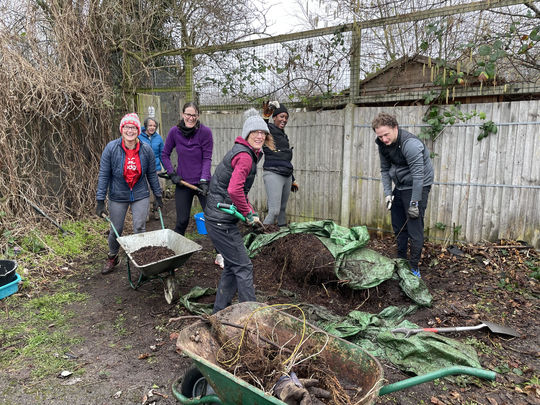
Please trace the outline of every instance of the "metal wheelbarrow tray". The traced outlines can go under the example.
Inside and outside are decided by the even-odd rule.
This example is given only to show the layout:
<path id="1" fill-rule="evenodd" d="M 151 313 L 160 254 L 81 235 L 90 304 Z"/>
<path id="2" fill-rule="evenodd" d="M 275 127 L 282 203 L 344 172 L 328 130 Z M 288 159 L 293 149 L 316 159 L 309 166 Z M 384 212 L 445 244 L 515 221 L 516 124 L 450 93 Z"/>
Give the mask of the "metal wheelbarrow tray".
<path id="1" fill-rule="evenodd" d="M 174 270 L 184 264 L 194 252 L 201 250 L 202 246 L 169 229 L 163 229 L 125 236 L 118 237 L 117 240 L 129 259 L 127 265 L 129 281 L 132 287 L 136 289 L 147 280 L 159 278 L 164 282 L 166 299 L 170 303 L 167 295 L 168 289 L 173 288 L 174 280 Z M 176 255 L 161 260 L 143 265 L 136 263 L 132 256 L 133 253 L 142 248 L 151 246 L 160 246 L 170 248 Z M 130 261 L 140 274 L 137 284 L 132 281 L 131 274 Z M 166 272 L 168 273 L 163 277 L 159 275 Z M 173 291 L 169 291 L 173 296 Z"/>
<path id="2" fill-rule="evenodd" d="M 454 367 L 415 377 L 383 387 L 383 370 L 378 360 L 357 345 L 335 336 L 329 334 L 306 322 L 306 330 L 304 335 L 326 347 L 316 356 L 323 359 L 336 375 L 342 386 L 354 386 L 359 393 L 351 403 L 356 405 L 373 404 L 378 396 L 448 375 L 457 374 L 468 374 L 483 378 L 494 379 L 496 374 L 490 371 L 468 367 Z M 188 398 L 178 390 L 181 378 L 172 385 L 173 395 L 183 404 L 187 405 L 213 403 L 228 405 L 250 405 L 285 404 L 277 398 L 244 381 L 220 367 L 217 360 L 217 354 L 220 348 L 208 322 L 198 321 L 184 328 L 180 333 L 177 340 L 177 350 L 186 354 L 194 361 L 195 365 L 212 388 L 200 397 Z M 242 330 L 225 324 L 244 325 L 249 318 L 248 330 L 256 331 L 262 336 L 272 335 L 279 342 L 288 342 L 293 345 L 297 343 L 302 335 L 303 321 L 293 316 L 264 304 L 253 302 L 244 302 L 226 308 L 214 315 L 223 323 L 223 330 L 229 338 L 241 334 Z"/>

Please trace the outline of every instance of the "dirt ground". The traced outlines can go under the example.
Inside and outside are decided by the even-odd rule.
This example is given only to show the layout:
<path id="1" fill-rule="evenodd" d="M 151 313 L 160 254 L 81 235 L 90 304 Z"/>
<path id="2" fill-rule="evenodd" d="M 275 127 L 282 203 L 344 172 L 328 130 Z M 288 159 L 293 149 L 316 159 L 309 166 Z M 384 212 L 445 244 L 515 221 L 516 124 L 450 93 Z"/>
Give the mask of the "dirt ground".
<path id="1" fill-rule="evenodd" d="M 514 242 L 506 242 L 518 247 L 504 247 L 499 244 L 467 245 L 446 248 L 427 242 L 421 268 L 423 278 L 433 296 L 433 307 L 421 309 L 408 318 L 421 326 L 455 326 L 476 325 L 481 320 L 494 322 L 514 328 L 523 335 L 519 338 L 510 338 L 490 333 L 486 330 L 456 333 L 451 336 L 462 341 L 473 337 L 482 367 L 500 372 L 496 383 L 473 379 L 430 382 L 380 397 L 377 404 L 540 404 L 539 365 L 539 285 L 524 262 L 540 263 L 538 254 Z M 73 370 L 84 369 L 83 377 L 62 379 L 55 377 L 32 382 L 26 372 L 3 375 L 0 388 L 12 387 L 9 397 L 0 398 L 0 403 L 11 404 L 148 404 L 154 402 L 165 405 L 178 403 L 171 393 L 171 386 L 191 364 L 190 360 L 175 350 L 176 334 L 188 321 L 167 322 L 172 318 L 189 314 L 181 305 L 166 303 L 161 282 L 154 280 L 133 291 L 128 282 L 125 255 L 122 263 L 113 273 L 103 276 L 100 271 L 105 255 L 105 250 L 92 256 L 91 266 L 93 271 L 70 270 L 69 276 L 90 298 L 84 302 L 72 304 L 69 309 L 76 313 L 76 325 L 72 333 L 85 339 L 73 349 Z M 299 277 L 292 272 L 282 271 L 284 263 L 260 255 L 253 260 L 255 283 L 258 297 L 268 302 L 307 302 L 323 305 L 342 315 L 354 309 L 375 313 L 390 305 L 408 305 L 412 303 L 401 291 L 396 281 L 389 281 L 369 290 L 354 292 L 326 276 L 324 254 L 320 259 L 318 273 Z M 186 294 L 193 286 L 216 287 L 221 269 L 214 264 L 215 253 L 207 236 L 195 240 L 204 247 L 175 272 L 181 284 L 180 294 Z M 368 246 L 390 257 L 395 253 L 392 237 L 378 238 L 374 236 Z M 382 360 L 387 384 L 411 377 Z M 165 200 L 165 226 L 173 229 L 175 216 L 173 200 Z M 320 248 L 315 244 L 309 252 L 302 252 L 297 261 L 310 257 Z M 159 221 L 150 220 L 147 230 L 159 229 Z M 193 220 L 187 232 L 196 232 Z M 118 330 L 118 321 L 122 319 L 122 334 Z M 212 302 L 213 297 L 206 297 L 201 301 Z M 147 396 L 152 389 L 154 396 Z"/>

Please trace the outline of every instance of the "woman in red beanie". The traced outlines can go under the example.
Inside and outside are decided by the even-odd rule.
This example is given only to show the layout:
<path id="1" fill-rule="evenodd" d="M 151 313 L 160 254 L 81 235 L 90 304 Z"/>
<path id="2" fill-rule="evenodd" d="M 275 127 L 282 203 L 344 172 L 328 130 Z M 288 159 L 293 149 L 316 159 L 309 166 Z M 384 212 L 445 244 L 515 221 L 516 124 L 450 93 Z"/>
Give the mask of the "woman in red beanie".
<path id="1" fill-rule="evenodd" d="M 96 197 L 97 201 L 96 214 L 101 217 L 108 214 L 105 207 L 105 200 L 108 193 L 109 199 L 108 206 L 110 213 L 110 220 L 119 234 L 122 235 L 127 210 L 131 205 L 134 233 L 140 233 L 145 232 L 146 218 L 149 206 L 149 184 L 156 198 L 157 204 L 162 209 L 162 194 L 157 175 L 154 154 L 151 147 L 138 139 L 141 129 L 141 125 L 137 114 L 131 113 L 124 116 L 120 123 L 120 128 L 121 137 L 108 143 L 101 156 Z M 118 254 L 119 246 L 114 232 L 111 228 L 108 239 L 109 251 L 108 258 L 102 269 L 102 274 L 109 274 L 120 261 Z"/>

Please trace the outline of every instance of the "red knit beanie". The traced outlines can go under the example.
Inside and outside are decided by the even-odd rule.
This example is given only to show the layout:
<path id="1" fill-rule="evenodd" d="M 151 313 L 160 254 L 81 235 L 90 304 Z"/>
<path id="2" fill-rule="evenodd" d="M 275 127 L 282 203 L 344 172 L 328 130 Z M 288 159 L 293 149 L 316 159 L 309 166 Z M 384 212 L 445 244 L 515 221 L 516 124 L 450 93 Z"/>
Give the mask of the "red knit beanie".
<path id="1" fill-rule="evenodd" d="M 133 125 L 137 127 L 138 131 L 138 136 L 141 132 L 141 126 L 139 118 L 137 114 L 135 113 L 130 113 L 125 115 L 122 119 L 120 123 L 120 127 L 119 128 L 121 133 L 122 133 L 122 129 L 124 125 Z"/>

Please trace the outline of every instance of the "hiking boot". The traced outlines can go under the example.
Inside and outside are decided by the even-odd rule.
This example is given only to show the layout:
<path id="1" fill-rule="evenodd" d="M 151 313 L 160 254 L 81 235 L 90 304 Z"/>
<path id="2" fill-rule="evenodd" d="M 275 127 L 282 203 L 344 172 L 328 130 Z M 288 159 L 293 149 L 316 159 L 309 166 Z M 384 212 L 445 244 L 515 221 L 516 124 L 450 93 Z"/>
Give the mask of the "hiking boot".
<path id="1" fill-rule="evenodd" d="M 114 268 L 115 267 L 120 263 L 120 259 L 118 254 L 112 257 L 108 255 L 108 258 L 103 267 L 101 273 L 103 274 L 107 274 L 112 272 Z"/>
<path id="2" fill-rule="evenodd" d="M 215 260 L 215 264 L 219 266 L 223 269 L 224 267 L 224 260 L 222 255 L 221 254 L 217 254 Z"/>

